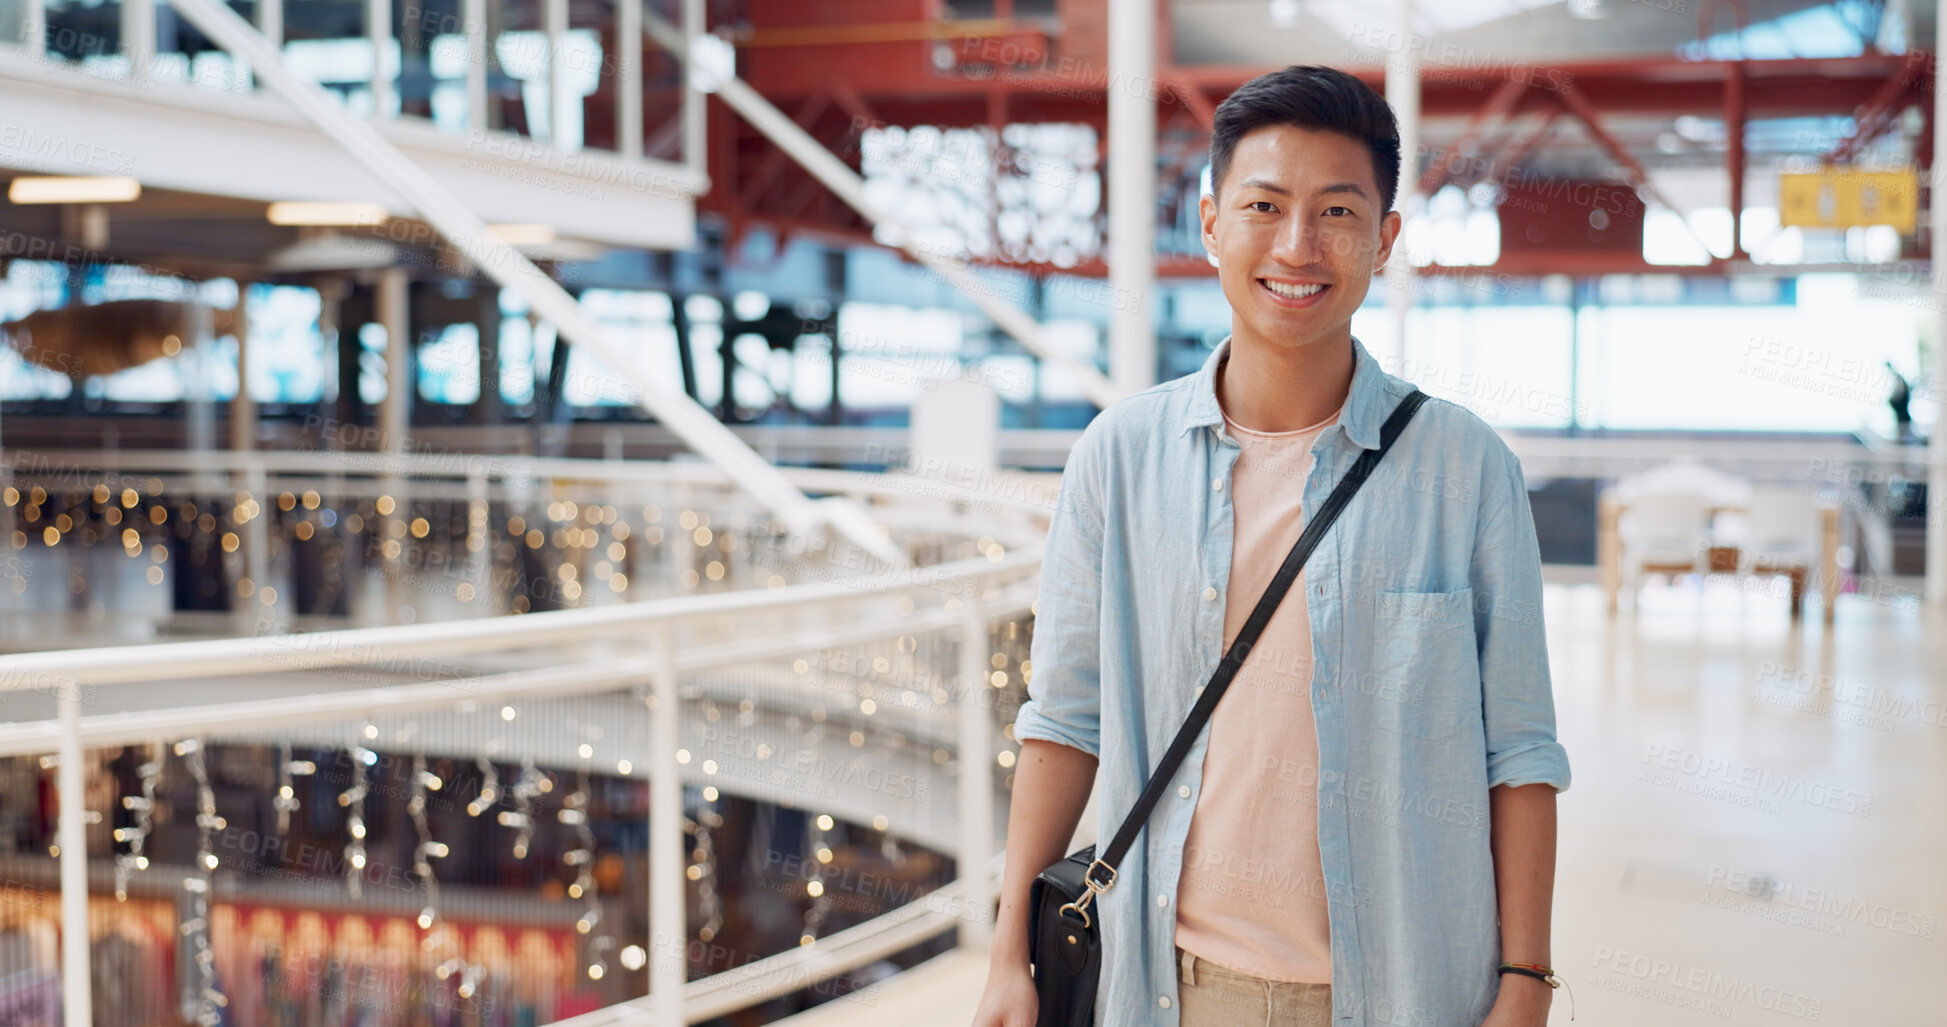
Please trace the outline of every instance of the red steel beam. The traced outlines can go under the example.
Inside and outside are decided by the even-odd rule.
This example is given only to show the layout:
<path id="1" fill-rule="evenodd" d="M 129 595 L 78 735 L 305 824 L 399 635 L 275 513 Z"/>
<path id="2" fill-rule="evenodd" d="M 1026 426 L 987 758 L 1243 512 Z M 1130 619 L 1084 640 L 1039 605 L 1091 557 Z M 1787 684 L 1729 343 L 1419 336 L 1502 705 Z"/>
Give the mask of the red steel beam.
<path id="1" fill-rule="evenodd" d="M 1455 154 L 1465 154 L 1490 127 L 1497 127 L 1515 111 L 1517 103 L 1525 98 L 1528 88 L 1526 83 L 1511 79 L 1502 83 L 1487 103 L 1477 110 L 1469 120 L 1460 137 L 1449 147 L 1434 155 L 1420 181 L 1418 192 L 1423 196 L 1430 196 L 1439 189 L 1448 176 L 1447 161 Z M 1407 174 L 1413 170 L 1409 162 Z"/>
<path id="2" fill-rule="evenodd" d="M 1930 55 L 1915 51 L 1907 54 L 1905 65 L 1900 72 L 1887 78 L 1854 116 L 1854 131 L 1839 143 L 1826 158 L 1827 163 L 1849 163 L 1864 147 L 1893 126 L 1898 115 L 1907 105 L 1904 101 L 1912 97 L 1920 83 L 1931 70 Z"/>

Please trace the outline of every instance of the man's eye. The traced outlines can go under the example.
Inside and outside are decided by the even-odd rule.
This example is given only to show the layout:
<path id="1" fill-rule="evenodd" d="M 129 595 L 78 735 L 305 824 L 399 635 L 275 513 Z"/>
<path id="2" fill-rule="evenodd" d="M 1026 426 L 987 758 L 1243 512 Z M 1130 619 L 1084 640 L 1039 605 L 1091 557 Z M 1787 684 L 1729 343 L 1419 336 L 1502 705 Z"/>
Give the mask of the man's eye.
<path id="1" fill-rule="evenodd" d="M 1353 213 L 1349 208 L 1342 206 L 1333 206 L 1326 210 L 1326 215 L 1339 216 L 1349 216 Z"/>
<path id="2" fill-rule="evenodd" d="M 1275 206 L 1267 201 L 1256 201 L 1247 206 L 1251 210 L 1263 213 L 1275 213 Z"/>

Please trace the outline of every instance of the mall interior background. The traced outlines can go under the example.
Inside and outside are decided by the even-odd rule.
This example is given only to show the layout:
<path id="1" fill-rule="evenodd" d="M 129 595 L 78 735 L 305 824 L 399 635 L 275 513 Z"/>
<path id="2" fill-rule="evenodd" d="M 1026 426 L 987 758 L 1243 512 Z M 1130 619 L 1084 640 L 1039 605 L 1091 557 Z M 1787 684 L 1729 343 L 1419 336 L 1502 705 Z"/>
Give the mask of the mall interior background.
<path id="1" fill-rule="evenodd" d="M 1213 107 L 1253 74 L 1294 62 L 1344 66 L 1386 94 L 1402 118 L 1404 242 L 1352 325 L 1387 369 L 1478 413 L 1522 458 L 1544 557 L 1557 706 L 1576 781 L 1563 798 L 1554 959 L 1591 1024 L 1939 1023 L 1947 829 L 1947 448 L 1938 441 L 1947 280 L 1934 266 L 1937 12 L 1927 0 L 872 0 L 0 0 L 0 777 L 0 1021 L 25 1024 L 964 1023 L 982 983 L 1045 531 L 1069 446 L 1105 403 L 1201 366 L 1230 317 L 1196 230 Z"/>

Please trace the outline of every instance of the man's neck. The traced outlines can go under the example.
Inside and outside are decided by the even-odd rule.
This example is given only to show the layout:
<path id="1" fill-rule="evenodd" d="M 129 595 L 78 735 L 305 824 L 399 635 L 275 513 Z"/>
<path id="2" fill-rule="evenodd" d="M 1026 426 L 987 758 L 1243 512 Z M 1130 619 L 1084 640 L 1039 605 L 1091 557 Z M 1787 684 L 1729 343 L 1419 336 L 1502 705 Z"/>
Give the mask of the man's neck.
<path id="1" fill-rule="evenodd" d="M 1284 347 L 1260 342 L 1242 342 L 1233 334 L 1226 359 L 1217 369 L 1217 395 L 1224 411 L 1231 421 L 1250 430 L 1271 433 L 1296 430 L 1320 423 L 1341 408 L 1348 395 L 1354 367 L 1350 332 L 1340 339 L 1303 346 Z"/>

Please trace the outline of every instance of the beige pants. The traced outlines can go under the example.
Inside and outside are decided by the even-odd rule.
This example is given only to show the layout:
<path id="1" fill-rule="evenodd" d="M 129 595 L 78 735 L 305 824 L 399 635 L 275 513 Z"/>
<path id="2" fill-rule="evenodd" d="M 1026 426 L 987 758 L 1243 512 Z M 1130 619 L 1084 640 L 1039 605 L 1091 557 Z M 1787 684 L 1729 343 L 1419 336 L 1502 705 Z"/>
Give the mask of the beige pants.
<path id="1" fill-rule="evenodd" d="M 1179 970 L 1179 1010 L 1181 1027 L 1330 1027 L 1333 1018 L 1330 984 L 1271 981 L 1204 960 L 1178 946 Z"/>

